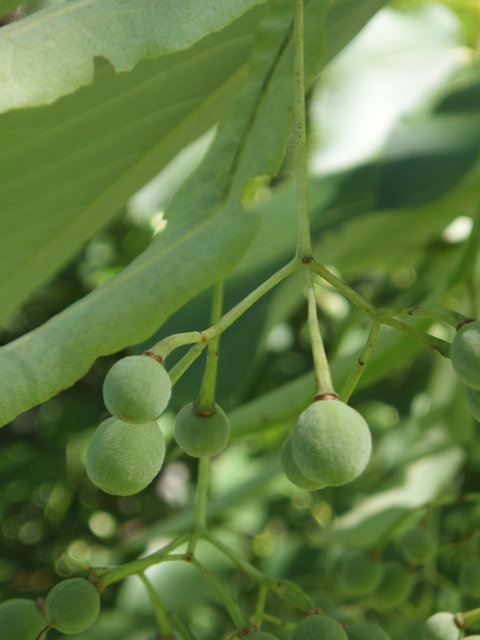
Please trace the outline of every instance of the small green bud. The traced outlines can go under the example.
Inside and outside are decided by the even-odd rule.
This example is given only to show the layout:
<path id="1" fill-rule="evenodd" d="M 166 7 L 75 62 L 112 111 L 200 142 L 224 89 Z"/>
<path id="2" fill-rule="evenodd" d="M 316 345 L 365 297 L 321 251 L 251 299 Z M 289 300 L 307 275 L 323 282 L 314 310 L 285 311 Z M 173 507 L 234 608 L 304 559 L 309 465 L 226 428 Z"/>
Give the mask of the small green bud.
<path id="1" fill-rule="evenodd" d="M 332 618 L 321 614 L 312 614 L 306 616 L 295 628 L 292 633 L 291 640 L 348 640 L 347 635 L 341 624 Z"/>
<path id="2" fill-rule="evenodd" d="M 377 625 L 365 623 L 359 623 L 347 627 L 346 632 L 349 640 L 391 640 L 391 638 L 379 627 Z"/>
<path id="3" fill-rule="evenodd" d="M 413 565 L 419 564 L 423 564 L 429 561 L 436 551 L 436 544 L 435 540 L 429 532 L 423 529 L 415 528 L 406 532 L 400 539 L 400 544 L 401 550 L 406 560 Z"/>
<path id="4" fill-rule="evenodd" d="M 372 557 L 364 551 L 352 551 L 344 556 L 339 563 L 339 568 L 337 578 L 340 589 L 346 594 L 352 597 L 357 597 L 364 596 L 374 591 L 379 585 L 383 577 L 384 571 L 384 565 L 378 560 Z"/>
<path id="5" fill-rule="evenodd" d="M 461 635 L 461 631 L 455 622 L 454 614 L 447 612 L 438 612 L 426 620 L 424 627 L 424 634 L 425 640 L 460 640 Z"/>

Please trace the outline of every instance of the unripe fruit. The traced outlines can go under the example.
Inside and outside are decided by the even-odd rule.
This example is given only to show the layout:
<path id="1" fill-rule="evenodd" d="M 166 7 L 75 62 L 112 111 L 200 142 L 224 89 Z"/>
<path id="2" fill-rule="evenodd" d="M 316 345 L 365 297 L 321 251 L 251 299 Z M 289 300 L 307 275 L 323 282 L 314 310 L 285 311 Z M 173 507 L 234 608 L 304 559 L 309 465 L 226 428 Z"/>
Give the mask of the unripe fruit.
<path id="1" fill-rule="evenodd" d="M 349 640 L 392 640 L 381 628 L 373 624 L 361 623 L 349 626 L 345 629 Z"/>
<path id="2" fill-rule="evenodd" d="M 435 540 L 430 533 L 425 530 L 416 528 L 408 531 L 400 538 L 400 546 L 405 559 L 412 564 L 422 564 L 428 562 L 434 554 L 436 549 L 436 544 Z"/>
<path id="3" fill-rule="evenodd" d="M 281 462 L 283 470 L 290 482 L 301 488 L 313 491 L 323 488 L 325 485 L 314 482 L 310 480 L 303 475 L 296 462 L 293 454 L 292 445 L 292 436 L 290 434 L 283 444 L 281 452 Z"/>
<path id="4" fill-rule="evenodd" d="M 82 632 L 91 626 L 97 619 L 100 609 L 100 598 L 98 590 L 90 581 L 82 578 L 72 578 L 59 583 L 48 594 L 45 604 L 46 619 L 59 631 L 65 634 L 73 634 Z"/>
<path id="5" fill-rule="evenodd" d="M 461 566 L 459 577 L 459 584 L 461 591 L 473 597 L 480 598 L 480 559 L 471 559 Z"/>
<path id="6" fill-rule="evenodd" d="M 371 452 L 371 436 L 367 423 L 358 412 L 339 400 L 328 399 L 315 402 L 301 414 L 292 433 L 292 448 L 296 463 L 304 476 L 319 485 L 341 485 L 355 480 L 364 470 L 369 460 Z"/>
<path id="7" fill-rule="evenodd" d="M 424 636 L 425 640 L 459 640 L 461 636 L 461 631 L 455 622 L 454 615 L 448 612 L 439 612 L 430 617 L 425 623 L 424 628 Z"/>
<path id="8" fill-rule="evenodd" d="M 160 470 L 165 454 L 165 441 L 161 430 L 156 422 L 150 422 L 143 424 L 128 424 L 116 418 L 110 418 L 103 422 L 95 432 L 88 446 L 86 457 L 86 472 L 94 484 L 107 493 L 115 495 L 125 496 L 137 493 L 145 488 L 154 478 Z"/>
<path id="9" fill-rule="evenodd" d="M 385 563 L 384 567 L 385 569 L 383 578 L 374 595 L 374 601 L 377 608 L 382 609 L 388 609 L 397 606 L 405 601 L 409 596 L 413 586 L 413 576 L 405 570 L 401 563 L 394 561 L 390 561 Z"/>
<path id="10" fill-rule="evenodd" d="M 465 389 L 466 401 L 469 409 L 472 414 L 477 421 L 480 421 L 480 390 L 469 388 L 471 387 L 466 386 Z"/>
<path id="11" fill-rule="evenodd" d="M 340 589 L 346 594 L 353 597 L 365 596 L 375 590 L 379 585 L 383 577 L 384 570 L 384 566 L 380 561 L 373 558 L 364 551 L 353 551 L 342 558 L 340 562 L 337 578 Z"/>
<path id="12" fill-rule="evenodd" d="M 128 356 L 116 362 L 106 376 L 103 387 L 103 396 L 106 407 L 114 416 L 124 421 L 139 424 L 155 420 L 165 409 L 170 399 L 172 386 L 170 378 L 163 365 L 149 356 L 142 355 L 140 356 Z"/>
<path id="13" fill-rule="evenodd" d="M 224 450 L 228 442 L 230 433 L 230 423 L 224 411 L 216 404 L 213 414 L 206 416 L 201 416 L 195 411 L 193 403 L 189 403 L 183 407 L 177 416 L 175 423 L 174 436 L 177 443 L 185 453 L 191 456 L 200 458 L 213 456 Z"/>
<path id="14" fill-rule="evenodd" d="M 480 321 L 475 321 L 464 324 L 456 333 L 452 341 L 450 353 L 452 364 L 457 374 L 466 385 L 475 389 L 480 389 Z"/>
<path id="15" fill-rule="evenodd" d="M 46 619 L 41 615 L 34 602 L 27 599 L 11 599 L 0 604 L 0 636 L 1 640 L 34 640 L 47 625 Z"/>
<path id="16" fill-rule="evenodd" d="M 292 633 L 291 640 L 348 640 L 347 634 L 341 625 L 335 620 L 327 616 L 320 614 L 312 614 L 306 616 L 295 628 Z"/>

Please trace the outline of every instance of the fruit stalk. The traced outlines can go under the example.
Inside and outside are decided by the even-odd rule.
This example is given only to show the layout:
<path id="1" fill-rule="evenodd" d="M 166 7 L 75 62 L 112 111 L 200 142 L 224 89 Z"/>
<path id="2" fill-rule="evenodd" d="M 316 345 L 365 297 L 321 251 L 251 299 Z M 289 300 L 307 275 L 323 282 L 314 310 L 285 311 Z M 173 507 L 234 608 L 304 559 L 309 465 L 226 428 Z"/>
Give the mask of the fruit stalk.
<path id="1" fill-rule="evenodd" d="M 215 406 L 215 400 L 214 402 L 217 372 L 218 355 L 220 333 L 209 341 L 207 352 L 206 364 L 199 394 L 195 404 L 200 411 L 213 410 Z M 211 315 L 211 326 L 220 320 L 222 314 L 223 296 L 223 278 L 214 285 Z"/>
<path id="2" fill-rule="evenodd" d="M 233 622 L 237 629 L 241 629 L 249 625 L 249 622 L 237 603 L 234 599 L 221 583 L 215 574 L 210 571 L 202 564 L 192 557 L 191 562 L 199 571 L 203 575 L 210 585 L 227 610 Z"/>
<path id="3" fill-rule="evenodd" d="M 304 54 L 304 9 L 303 0 L 295 0 L 294 7 L 294 66 L 295 98 L 294 107 L 295 150 L 296 182 L 297 221 L 297 256 L 301 258 L 312 256 L 310 233 L 308 198 L 308 185 L 306 155 L 306 124 L 305 101 Z"/>
<path id="4" fill-rule="evenodd" d="M 314 365 L 316 384 L 316 390 L 317 394 L 324 393 L 332 393 L 336 395 L 334 391 L 331 375 L 318 322 L 316 298 L 312 271 L 306 266 L 305 274 L 307 285 L 308 313 L 308 325 L 311 342 Z"/>
<path id="5" fill-rule="evenodd" d="M 146 589 L 155 614 L 156 619 L 159 630 L 162 637 L 167 637 L 172 635 L 172 630 L 168 620 L 168 615 L 158 595 L 152 585 L 143 572 L 139 572 L 138 576 L 142 582 Z"/>
<path id="6" fill-rule="evenodd" d="M 381 326 L 381 322 L 377 320 L 374 320 L 365 346 L 359 358 L 355 367 L 350 374 L 339 394 L 339 399 L 346 403 L 350 397 L 358 383 L 365 369 L 371 354 Z"/>

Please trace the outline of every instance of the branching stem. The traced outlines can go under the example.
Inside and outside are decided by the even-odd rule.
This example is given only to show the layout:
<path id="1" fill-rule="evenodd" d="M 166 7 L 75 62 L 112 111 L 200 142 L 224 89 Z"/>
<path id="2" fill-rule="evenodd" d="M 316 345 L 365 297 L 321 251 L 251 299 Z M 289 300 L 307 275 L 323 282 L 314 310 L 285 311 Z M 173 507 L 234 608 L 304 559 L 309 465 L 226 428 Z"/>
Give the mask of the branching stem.
<path id="1" fill-rule="evenodd" d="M 202 331 L 177 334 L 168 337 L 160 341 L 153 346 L 149 350 L 161 356 L 165 359 L 173 350 L 183 345 L 199 343 L 206 343 L 222 333 L 258 300 L 286 277 L 300 268 L 302 265 L 301 259 L 295 258 L 279 270 L 253 291 L 227 313 L 217 322 L 206 330 Z"/>

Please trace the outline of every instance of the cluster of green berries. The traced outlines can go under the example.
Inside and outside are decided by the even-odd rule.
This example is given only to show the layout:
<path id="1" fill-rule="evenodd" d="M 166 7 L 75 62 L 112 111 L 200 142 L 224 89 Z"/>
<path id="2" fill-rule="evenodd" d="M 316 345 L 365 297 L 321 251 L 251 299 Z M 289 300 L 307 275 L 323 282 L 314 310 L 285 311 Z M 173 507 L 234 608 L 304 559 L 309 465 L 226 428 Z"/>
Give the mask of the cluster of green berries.
<path id="1" fill-rule="evenodd" d="M 99 614 L 100 608 L 100 595 L 96 587 L 91 581 L 81 578 L 72 578 L 59 583 L 51 590 L 47 596 L 44 607 L 38 608 L 34 602 L 26 599 L 14 599 L 3 602 L 0 606 L 0 636 L 2 640 L 33 640 L 47 633 L 49 628 L 54 628 L 64 634 L 74 634 L 83 632 L 95 622 Z"/>
<path id="2" fill-rule="evenodd" d="M 363 472 L 370 458 L 372 446 L 371 434 L 368 425 L 358 412 L 339 400 L 330 397 L 316 401 L 301 414 L 293 430 L 282 446 L 281 460 L 283 469 L 287 477 L 293 484 L 308 490 L 317 490 L 330 485 L 342 485 L 353 481 Z"/>
<path id="3" fill-rule="evenodd" d="M 165 442 L 161 429 L 155 421 L 167 406 L 171 395 L 171 380 L 163 365 L 155 359 L 146 355 L 126 357 L 114 364 L 106 376 L 103 388 L 103 394 L 106 407 L 114 416 L 106 420 L 98 427 L 89 444 L 86 457 L 86 469 L 91 480 L 106 493 L 124 496 L 137 493 L 146 487 L 160 471 L 165 455 Z"/>
<path id="4" fill-rule="evenodd" d="M 450 354 L 453 367 L 456 373 L 466 386 L 465 388 L 467 404 L 473 416 L 480 422 L 480 321 L 469 321 L 462 325 L 457 331 L 452 341 Z"/>
<path id="5" fill-rule="evenodd" d="M 323 614 L 317 609 L 313 609 L 305 612 L 302 620 L 294 629 L 291 636 L 291 640 L 391 640 L 389 636 L 379 627 L 373 624 L 364 624 L 362 623 L 344 627 L 339 622 L 328 616 Z M 261 631 L 254 630 L 246 634 L 239 636 L 248 640 L 278 640 L 274 635 Z"/>
<path id="6" fill-rule="evenodd" d="M 89 444 L 86 457 L 87 473 L 94 484 L 109 494 L 125 496 L 137 493 L 150 484 L 161 468 L 165 455 L 165 442 L 161 429 L 155 421 L 165 410 L 170 399 L 172 387 L 171 380 L 162 363 L 157 359 L 146 354 L 139 356 L 128 356 L 114 364 L 106 376 L 103 387 L 104 402 L 113 417 L 106 420 L 98 427 Z M 199 411 L 194 403 L 189 403 L 179 412 L 175 425 L 175 439 L 184 452 L 193 457 L 211 457 L 221 452 L 227 445 L 230 433 L 229 419 L 217 404 L 211 411 Z"/>
<path id="7" fill-rule="evenodd" d="M 389 610 L 402 604 L 409 598 L 414 584 L 413 566 L 424 564 L 429 561 L 436 551 L 436 544 L 434 539 L 427 531 L 417 528 L 408 530 L 400 539 L 398 546 L 404 560 L 389 560 L 383 563 L 375 553 L 357 550 L 346 553 L 337 564 L 335 574 L 338 587 L 346 595 L 353 598 L 368 596 L 372 598 L 372 604 L 378 610 Z"/>

